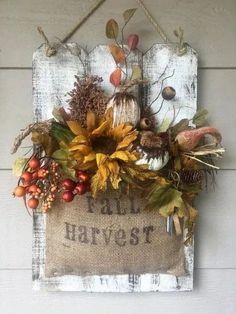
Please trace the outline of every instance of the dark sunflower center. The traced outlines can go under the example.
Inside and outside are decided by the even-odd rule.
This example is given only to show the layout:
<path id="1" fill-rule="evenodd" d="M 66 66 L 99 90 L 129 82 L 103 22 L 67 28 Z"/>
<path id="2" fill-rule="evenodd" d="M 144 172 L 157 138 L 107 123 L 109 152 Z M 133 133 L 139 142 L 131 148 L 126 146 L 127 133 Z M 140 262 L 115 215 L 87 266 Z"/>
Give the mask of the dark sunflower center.
<path id="1" fill-rule="evenodd" d="M 92 145 L 93 149 L 96 153 L 101 153 L 110 155 L 116 151 L 117 144 L 115 140 L 114 140 L 110 137 L 105 136 L 101 136 L 97 138 L 96 138 L 92 141 Z"/>

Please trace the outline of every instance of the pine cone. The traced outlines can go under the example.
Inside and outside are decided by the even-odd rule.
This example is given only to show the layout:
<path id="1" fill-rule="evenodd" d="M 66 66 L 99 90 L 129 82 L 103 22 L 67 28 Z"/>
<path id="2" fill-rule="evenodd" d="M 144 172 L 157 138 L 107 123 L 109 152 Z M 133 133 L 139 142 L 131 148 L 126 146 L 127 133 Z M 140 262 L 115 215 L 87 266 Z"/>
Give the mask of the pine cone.
<path id="1" fill-rule="evenodd" d="M 203 171 L 201 170 L 190 170 L 184 169 L 179 172 L 180 179 L 183 183 L 187 183 L 188 184 L 201 182 L 201 181 L 203 178 Z"/>

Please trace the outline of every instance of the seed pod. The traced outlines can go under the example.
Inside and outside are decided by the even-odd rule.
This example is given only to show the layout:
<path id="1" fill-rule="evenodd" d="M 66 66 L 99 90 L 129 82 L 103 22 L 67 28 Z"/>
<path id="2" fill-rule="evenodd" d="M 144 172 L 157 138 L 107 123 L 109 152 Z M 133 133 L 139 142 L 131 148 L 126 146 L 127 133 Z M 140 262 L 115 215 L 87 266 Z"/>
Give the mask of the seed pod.
<path id="1" fill-rule="evenodd" d="M 150 119 L 146 118 L 143 118 L 141 119 L 139 125 L 140 123 L 140 128 L 143 130 L 150 130 L 152 127 L 152 123 Z"/>
<path id="2" fill-rule="evenodd" d="M 169 86 L 165 87 L 162 91 L 162 95 L 163 99 L 167 100 L 171 100 L 175 97 L 176 93 L 175 89 L 173 87 Z"/>
<path id="3" fill-rule="evenodd" d="M 112 107 L 113 115 L 113 126 L 116 126 L 123 123 L 130 123 L 134 126 L 136 126 L 140 119 L 140 108 L 138 103 L 136 97 L 129 93 L 122 92 L 118 92 L 110 99 L 107 105 L 107 110 Z"/>

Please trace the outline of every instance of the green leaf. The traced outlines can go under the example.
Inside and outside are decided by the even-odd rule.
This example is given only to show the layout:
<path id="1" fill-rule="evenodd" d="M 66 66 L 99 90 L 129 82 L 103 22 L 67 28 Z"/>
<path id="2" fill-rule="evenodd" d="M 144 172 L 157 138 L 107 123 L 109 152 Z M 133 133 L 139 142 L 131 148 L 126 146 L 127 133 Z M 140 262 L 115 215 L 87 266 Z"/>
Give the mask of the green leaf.
<path id="1" fill-rule="evenodd" d="M 68 177 L 68 176 L 74 178 L 75 178 L 76 172 L 74 168 L 73 170 L 73 162 L 71 165 L 71 161 L 69 158 L 69 151 L 65 149 L 59 149 L 53 153 L 52 158 L 56 160 L 61 167 L 61 170 L 64 175 Z"/>
<path id="2" fill-rule="evenodd" d="M 137 9 L 138 8 L 132 8 L 134 9 L 130 9 L 126 10 L 123 14 L 123 17 L 126 25 L 133 16 Z"/>
<path id="3" fill-rule="evenodd" d="M 117 23 L 114 19 L 111 19 L 107 22 L 106 27 L 106 34 L 107 38 L 112 39 L 116 39 L 118 36 L 119 31 L 119 27 Z"/>
<path id="4" fill-rule="evenodd" d="M 161 215 L 165 217 L 167 217 L 172 214 L 174 213 L 175 209 L 178 210 L 178 216 L 183 217 L 185 212 L 185 208 L 184 203 L 182 197 L 182 192 L 170 187 L 170 185 L 163 186 L 155 185 L 148 197 L 148 208 L 150 209 L 154 209 L 158 210 Z"/>
<path id="5" fill-rule="evenodd" d="M 201 109 L 197 111 L 193 118 L 193 122 L 196 126 L 197 127 L 201 127 L 207 124 L 207 122 L 206 118 L 208 114 L 208 110 L 206 109 Z"/>
<path id="6" fill-rule="evenodd" d="M 17 176 L 21 176 L 22 173 L 25 166 L 28 161 L 28 158 L 18 157 L 20 158 L 17 158 L 14 162 L 12 166 L 12 171 L 13 175 Z"/>
<path id="7" fill-rule="evenodd" d="M 130 81 L 131 79 L 131 81 L 134 80 L 140 80 L 142 77 L 142 73 L 141 69 L 139 65 L 134 65 L 136 64 L 132 65 L 132 73 Z"/>

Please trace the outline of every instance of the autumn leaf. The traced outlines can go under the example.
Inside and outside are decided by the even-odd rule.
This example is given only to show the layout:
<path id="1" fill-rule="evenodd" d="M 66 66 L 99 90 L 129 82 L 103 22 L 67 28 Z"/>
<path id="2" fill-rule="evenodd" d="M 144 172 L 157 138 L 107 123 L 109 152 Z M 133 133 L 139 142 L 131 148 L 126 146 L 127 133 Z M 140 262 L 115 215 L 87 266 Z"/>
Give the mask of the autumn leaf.
<path id="1" fill-rule="evenodd" d="M 112 39 L 116 39 L 118 35 L 119 31 L 119 27 L 117 23 L 114 19 L 111 19 L 107 22 L 106 27 L 106 34 L 107 38 Z"/>
<path id="2" fill-rule="evenodd" d="M 12 171 L 13 175 L 17 176 L 21 176 L 22 173 L 25 166 L 28 161 L 28 158 L 18 157 L 20 158 L 17 158 L 14 162 L 12 166 Z"/>
<path id="3" fill-rule="evenodd" d="M 134 9 L 129 9 L 124 12 L 123 15 L 124 20 L 125 24 L 127 24 L 131 18 L 132 18 L 135 13 L 137 9 L 138 8 L 132 8 Z"/>
<path id="4" fill-rule="evenodd" d="M 141 69 L 139 65 L 134 65 L 136 64 L 132 65 L 132 71 L 131 80 L 140 80 L 142 77 L 142 73 Z"/>
<path id="5" fill-rule="evenodd" d="M 124 64 L 125 62 L 125 57 L 126 59 L 124 51 L 121 47 L 116 46 L 118 45 L 111 44 L 110 46 L 109 44 L 109 48 L 112 55 L 117 65 L 118 64 Z"/>
<path id="6" fill-rule="evenodd" d="M 179 217 L 183 217 L 185 208 L 184 203 L 182 197 L 182 192 L 170 187 L 169 185 L 164 186 L 154 185 L 154 186 L 151 192 L 149 193 L 148 198 L 148 203 L 147 207 L 150 209 L 154 209 L 159 211 L 159 212 L 162 216 L 167 217 L 172 214 L 174 213 L 175 209 L 177 209 L 178 215 Z"/>
<path id="7" fill-rule="evenodd" d="M 52 137 L 47 134 L 44 134 L 37 132 L 34 131 L 33 130 L 31 139 L 34 144 L 38 145 L 42 145 L 43 148 L 47 156 L 51 156 L 54 151 L 58 148 L 58 144 L 57 143 Z"/>
<path id="8" fill-rule="evenodd" d="M 118 87 L 121 83 L 121 78 L 122 74 L 121 76 L 122 73 L 120 68 L 118 68 L 112 72 L 110 76 L 110 81 L 113 86 Z"/>
<path id="9" fill-rule="evenodd" d="M 206 125 L 207 121 L 206 118 L 208 114 L 208 113 L 207 109 L 201 109 L 197 111 L 193 118 L 193 122 L 196 126 L 197 127 L 201 127 L 205 125 Z"/>

